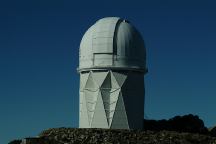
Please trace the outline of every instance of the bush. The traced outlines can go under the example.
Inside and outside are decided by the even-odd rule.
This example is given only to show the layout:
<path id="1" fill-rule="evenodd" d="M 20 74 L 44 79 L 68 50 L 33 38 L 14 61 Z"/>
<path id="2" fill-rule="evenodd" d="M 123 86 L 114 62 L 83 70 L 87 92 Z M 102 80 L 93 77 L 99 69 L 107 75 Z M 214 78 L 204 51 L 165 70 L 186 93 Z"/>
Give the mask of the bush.
<path id="1" fill-rule="evenodd" d="M 21 144 L 22 141 L 20 140 L 14 140 L 8 143 L 9 144 Z"/>
<path id="2" fill-rule="evenodd" d="M 216 137 L 216 127 L 215 127 L 211 129 L 210 134 L 212 136 Z"/>
<path id="3" fill-rule="evenodd" d="M 144 119 L 144 129 L 147 130 L 159 131 L 164 130 L 174 131 L 181 132 L 199 133 L 203 134 L 207 134 L 208 132 L 207 128 L 204 126 L 204 122 L 200 119 L 199 118 L 199 117 L 195 115 L 189 114 L 190 115 L 180 116 L 176 116 L 168 120 L 148 120 Z"/>

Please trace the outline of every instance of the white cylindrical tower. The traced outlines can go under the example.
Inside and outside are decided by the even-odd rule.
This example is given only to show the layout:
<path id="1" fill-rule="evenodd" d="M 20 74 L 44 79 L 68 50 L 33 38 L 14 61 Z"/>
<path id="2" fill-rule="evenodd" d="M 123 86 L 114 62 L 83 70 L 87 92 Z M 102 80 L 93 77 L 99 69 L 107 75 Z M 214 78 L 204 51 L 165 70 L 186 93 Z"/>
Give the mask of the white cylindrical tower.
<path id="1" fill-rule="evenodd" d="M 139 32 L 127 21 L 123 19 L 115 17 L 108 17 L 99 20 L 92 26 L 87 31 L 84 35 L 81 41 L 79 55 L 79 66 L 78 71 L 80 74 L 80 99 L 79 128 L 100 128 L 123 129 L 143 129 L 144 107 L 144 96 L 145 92 L 144 87 L 144 75 L 147 71 L 146 64 L 146 54 L 143 39 Z"/>

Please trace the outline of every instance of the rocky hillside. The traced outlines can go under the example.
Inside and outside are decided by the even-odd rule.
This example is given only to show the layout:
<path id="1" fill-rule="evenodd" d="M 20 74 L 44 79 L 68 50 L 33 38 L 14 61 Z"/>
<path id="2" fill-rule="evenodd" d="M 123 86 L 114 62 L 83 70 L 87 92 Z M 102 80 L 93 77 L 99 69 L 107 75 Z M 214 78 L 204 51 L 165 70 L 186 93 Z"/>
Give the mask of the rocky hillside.
<path id="1" fill-rule="evenodd" d="M 118 144 L 137 144 L 141 143 L 146 144 L 171 144 L 169 143 L 178 144 L 211 144 L 215 143 L 216 144 L 216 138 L 214 138 L 204 135 L 198 134 L 184 133 L 180 133 L 168 131 L 162 131 L 156 132 L 150 131 L 128 130 L 114 130 L 92 129 L 76 129 L 64 128 L 60 128 L 58 129 L 52 129 L 45 131 L 40 134 L 40 137 L 48 137 L 52 140 L 55 140 L 59 142 L 66 143 L 83 143 L 102 144 L 100 143 L 107 144 L 111 144 L 109 143 Z"/>
<path id="2" fill-rule="evenodd" d="M 185 133 L 181 133 L 169 131 L 160 131 L 156 132 L 152 131 L 127 130 L 116 130 L 94 129 L 85 129 L 65 128 L 55 128 L 57 129 L 52 129 L 46 130 L 41 133 L 38 138 L 29 138 L 25 139 L 22 144 L 78 144 L 216 144 L 216 138 L 205 135 L 199 134 Z M 15 142 L 11 142 L 10 144 L 20 144 L 20 140 Z"/>
<path id="3" fill-rule="evenodd" d="M 40 133 L 37 137 L 33 138 L 26 138 L 22 140 L 14 140 L 8 144 L 216 144 L 216 128 L 212 128 L 210 132 L 204 125 L 203 121 L 197 116 L 191 115 L 177 116 L 168 120 L 144 120 L 145 130 L 121 130 L 99 129 L 89 129 L 67 128 L 55 128 L 46 130 Z"/>

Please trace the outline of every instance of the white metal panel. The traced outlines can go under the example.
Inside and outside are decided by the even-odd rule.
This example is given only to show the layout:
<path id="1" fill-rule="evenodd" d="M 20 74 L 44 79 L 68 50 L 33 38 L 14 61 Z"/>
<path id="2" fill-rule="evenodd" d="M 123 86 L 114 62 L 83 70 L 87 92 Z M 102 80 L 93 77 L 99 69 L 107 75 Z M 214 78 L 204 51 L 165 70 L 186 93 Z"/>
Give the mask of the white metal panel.
<path id="1" fill-rule="evenodd" d="M 112 72 L 113 75 L 118 83 L 118 84 L 121 88 L 127 78 L 127 73 L 119 72 Z"/>
<path id="2" fill-rule="evenodd" d="M 106 77 L 103 82 L 101 86 L 102 89 L 111 89 L 111 76 L 110 71 L 109 71 L 106 76 Z"/>
<path id="3" fill-rule="evenodd" d="M 97 38 L 93 39 L 93 48 L 94 54 L 101 53 L 105 53 L 112 54 L 113 52 L 113 43 L 111 42 L 112 40 L 112 38 Z"/>
<path id="4" fill-rule="evenodd" d="M 92 37 L 93 39 L 101 37 L 102 38 L 113 38 L 114 34 L 115 33 L 111 33 L 113 32 L 106 30 L 107 31 L 102 30 L 104 31 L 98 31 L 93 33 Z"/>
<path id="5" fill-rule="evenodd" d="M 123 99 L 121 94 L 119 94 L 118 100 L 116 106 L 116 107 L 113 118 L 111 126 L 111 128 L 127 129 L 129 129 L 128 120 L 127 121 L 127 116 L 125 108 Z"/>
<path id="6" fill-rule="evenodd" d="M 93 128 L 108 128 L 108 125 L 105 112 L 103 103 L 101 94 L 100 93 L 99 91 L 97 102 L 95 109 L 95 110 L 91 126 Z"/>
<path id="7" fill-rule="evenodd" d="M 96 22 L 84 35 L 80 45 L 80 59 L 79 70 L 96 67 L 98 68 L 102 67 L 107 66 L 126 69 L 127 70 L 129 68 L 141 70 L 144 72 L 146 71 L 145 64 L 145 49 L 143 40 L 139 32 L 129 23 L 119 18 L 113 17 L 107 17 L 109 18 L 104 18 Z M 96 54 L 102 54 L 100 55 L 94 55 Z"/>
<path id="8" fill-rule="evenodd" d="M 111 78 L 111 85 L 112 89 L 117 89 L 121 87 L 118 83 L 114 75 L 113 76 L 113 72 L 110 72 Z"/>
<path id="9" fill-rule="evenodd" d="M 109 115 L 109 126 L 111 126 L 113 118 L 116 108 L 117 101 L 119 96 L 119 94 L 121 90 L 120 88 L 118 89 L 111 90 L 110 95 L 110 103 L 109 110 L 110 108 Z"/>
<path id="10" fill-rule="evenodd" d="M 109 72 L 107 71 L 105 72 L 92 72 L 92 76 L 96 82 L 98 86 L 98 87 L 102 87 L 101 86 L 104 81 L 106 77 Z"/>
<path id="11" fill-rule="evenodd" d="M 92 127 L 99 128 L 106 128 L 121 129 L 119 128 L 128 129 L 142 129 L 144 112 L 143 110 L 144 104 L 144 81 L 142 73 L 132 72 L 129 73 L 125 72 L 120 72 L 106 71 L 108 72 L 100 71 L 96 71 L 90 72 L 89 77 L 86 83 L 90 83 L 85 85 L 89 88 L 80 89 L 80 105 L 81 109 L 80 116 L 80 127 L 88 127 L 87 124 L 90 123 L 89 127 L 94 128 Z M 115 86 L 112 86 L 114 82 Z M 92 81 L 94 82 L 92 85 Z"/>
<path id="12" fill-rule="evenodd" d="M 117 89 L 111 89 L 110 94 L 110 103 L 118 102 L 117 101 L 118 97 L 120 92 L 121 92 L 121 87 Z M 115 107 L 113 107 L 110 109 L 115 109 Z M 113 105 L 112 104 L 112 106 L 113 106 Z"/>
<path id="13" fill-rule="evenodd" d="M 80 89 L 82 90 L 85 86 L 89 76 L 89 73 L 83 73 L 85 74 L 81 74 L 80 77 Z"/>
<path id="14" fill-rule="evenodd" d="M 83 94 L 80 95 L 80 100 L 82 104 L 81 106 L 80 104 L 80 112 L 79 123 L 79 127 L 82 128 L 90 128 L 89 120 L 88 115 L 88 111 L 87 110 L 85 96 L 84 98 Z"/>
<path id="15" fill-rule="evenodd" d="M 104 20 L 99 20 L 96 24 L 97 30 L 96 28 L 93 32 L 93 53 L 113 53 L 113 41 L 114 35 L 116 24 L 119 19 L 119 18 L 108 18 Z"/>
<path id="16" fill-rule="evenodd" d="M 93 78 L 93 76 L 91 75 L 93 75 L 91 71 L 88 76 L 87 83 L 86 81 L 85 88 L 87 90 L 96 91 L 98 87 L 98 86 Z"/>
<path id="17" fill-rule="evenodd" d="M 80 60 L 85 59 L 91 58 L 92 56 L 92 38 L 91 38 L 93 34 L 94 33 L 92 33 L 95 28 L 94 24 L 93 26 L 92 26 L 87 30 L 82 39 L 80 45 L 80 53 L 79 51 Z"/>
<path id="18" fill-rule="evenodd" d="M 96 65 L 97 67 L 100 66 L 112 66 L 113 62 L 113 55 L 100 53 L 95 53 L 94 56 L 94 62 L 93 62 L 95 67 Z"/>

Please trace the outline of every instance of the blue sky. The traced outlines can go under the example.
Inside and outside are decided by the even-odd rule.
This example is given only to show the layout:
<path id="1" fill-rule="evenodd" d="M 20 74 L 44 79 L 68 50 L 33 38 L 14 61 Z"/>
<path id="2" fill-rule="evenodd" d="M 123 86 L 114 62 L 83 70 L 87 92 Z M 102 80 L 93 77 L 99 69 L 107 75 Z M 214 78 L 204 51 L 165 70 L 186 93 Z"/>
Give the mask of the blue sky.
<path id="1" fill-rule="evenodd" d="M 0 1 L 0 114 L 0 143 L 4 144 L 13 139 L 36 135 L 44 129 L 55 127 L 78 127 L 78 102 L 79 76 L 77 72 L 79 43 L 85 31 L 98 19 L 109 16 L 118 16 L 129 20 L 140 32 L 144 38 L 147 50 L 147 63 L 149 71 L 145 78 L 146 91 L 145 112 L 146 117 L 153 119 L 167 119 L 176 115 L 182 115 L 192 113 L 200 116 L 208 127 L 216 124 L 215 106 L 216 100 L 216 30 L 215 8 L 216 4 L 213 0 L 200 1 L 202 0 L 180 1 L 166 0 L 118 1 L 114 0 L 104 1 L 99 1 L 39 0 L 22 0 L 18 1 Z"/>

